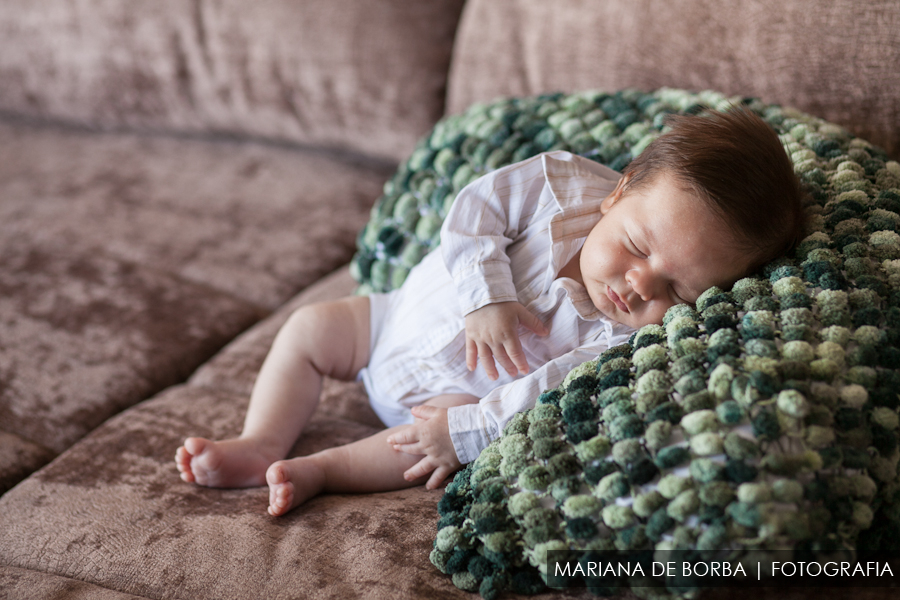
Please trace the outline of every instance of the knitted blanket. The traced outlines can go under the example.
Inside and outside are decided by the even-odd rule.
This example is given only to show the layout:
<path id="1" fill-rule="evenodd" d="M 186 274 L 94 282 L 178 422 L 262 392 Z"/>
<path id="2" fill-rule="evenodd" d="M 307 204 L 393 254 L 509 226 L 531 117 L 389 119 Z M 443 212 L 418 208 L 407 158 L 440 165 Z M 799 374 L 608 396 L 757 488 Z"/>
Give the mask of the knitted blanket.
<path id="1" fill-rule="evenodd" d="M 809 114 L 752 99 L 727 98 L 717 93 L 662 89 L 647 94 L 632 90 L 504 99 L 440 121 L 388 184 L 360 238 L 352 269 L 363 293 L 399 287 L 411 267 L 438 244 L 441 221 L 459 189 L 485 172 L 546 150 L 565 149 L 621 170 L 663 130 L 663 116 L 743 103 L 775 127 L 808 192 L 809 234 L 793 254 L 768 264 L 760 274 L 740 280 L 730 290 L 708 289 L 692 308 L 681 304 L 669 310 L 662 325 L 643 326 L 628 342 L 573 370 L 558 388 L 542 393 L 533 409 L 515 416 L 502 435 L 450 482 L 438 507 L 440 518 L 431 561 L 459 587 L 492 598 L 505 589 L 531 594 L 545 588 L 548 552 L 564 550 L 686 550 L 737 556 L 789 548 L 813 557 L 841 551 L 858 558 L 896 552 L 900 538 L 900 486 L 897 478 L 900 372 L 900 166 L 871 144 Z"/>

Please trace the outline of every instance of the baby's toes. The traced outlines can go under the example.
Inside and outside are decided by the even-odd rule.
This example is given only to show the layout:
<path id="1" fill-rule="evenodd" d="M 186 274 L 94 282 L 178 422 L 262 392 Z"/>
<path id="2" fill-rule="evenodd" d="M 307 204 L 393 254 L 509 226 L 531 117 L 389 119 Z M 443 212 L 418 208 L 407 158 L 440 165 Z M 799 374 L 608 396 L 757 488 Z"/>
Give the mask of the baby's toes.
<path id="1" fill-rule="evenodd" d="M 187 482 L 194 482 L 194 476 L 192 472 L 190 463 L 191 463 L 192 456 L 184 446 L 180 446 L 176 452 L 175 460 L 177 468 L 180 474 L 181 479 Z"/>
<path id="2" fill-rule="evenodd" d="M 292 483 L 286 482 L 272 487 L 270 490 L 270 505 L 268 508 L 268 513 L 274 516 L 279 516 L 287 512 L 291 508 L 293 501 L 293 497 L 294 487 Z"/>
<path id="3" fill-rule="evenodd" d="M 277 462 L 270 466 L 266 474 L 266 478 L 270 491 L 270 497 L 268 511 L 272 516 L 279 516 L 287 512 L 292 507 L 294 492 L 294 485 L 289 479 L 289 474 L 285 465 L 280 462 Z"/>
<path id="4" fill-rule="evenodd" d="M 188 455 L 195 457 L 201 455 L 206 450 L 208 445 L 210 445 L 210 441 L 204 438 L 191 437 L 186 439 L 182 447 L 184 448 Z"/>

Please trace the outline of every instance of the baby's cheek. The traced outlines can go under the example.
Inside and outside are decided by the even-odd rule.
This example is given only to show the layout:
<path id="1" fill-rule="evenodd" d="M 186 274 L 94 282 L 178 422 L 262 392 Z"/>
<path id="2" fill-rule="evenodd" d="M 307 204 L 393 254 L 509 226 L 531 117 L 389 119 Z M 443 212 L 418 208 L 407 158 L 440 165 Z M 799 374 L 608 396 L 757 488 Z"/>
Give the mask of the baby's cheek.
<path id="1" fill-rule="evenodd" d="M 582 247 L 580 263 L 589 270 L 594 270 L 601 269 L 613 262 L 621 249 L 611 244 L 600 239 L 591 239 L 589 238 Z"/>
<path id="2" fill-rule="evenodd" d="M 654 302 L 653 305 L 646 315 L 642 315 L 642 320 L 644 321 L 640 326 L 652 324 L 656 324 L 661 325 L 666 312 L 672 305 L 672 303 L 668 303 Z"/>

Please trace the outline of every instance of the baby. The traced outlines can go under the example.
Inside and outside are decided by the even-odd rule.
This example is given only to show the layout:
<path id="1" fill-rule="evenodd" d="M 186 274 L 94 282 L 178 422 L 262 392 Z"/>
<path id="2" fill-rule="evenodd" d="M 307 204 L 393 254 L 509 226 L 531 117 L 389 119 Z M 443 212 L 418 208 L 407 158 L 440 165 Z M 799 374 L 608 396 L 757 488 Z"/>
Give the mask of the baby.
<path id="1" fill-rule="evenodd" d="M 269 486 L 269 514 L 279 516 L 321 492 L 368 492 L 392 490 L 424 483 L 431 490 L 487 446 L 517 412 L 531 408 L 540 392 L 558 386 L 569 370 L 627 339 L 636 328 L 661 321 L 668 307 L 693 302 L 712 285 L 725 287 L 790 249 L 802 230 L 801 188 L 775 131 L 748 110 L 671 118 L 670 128 L 630 164 L 624 176 L 590 160 L 558 150 L 492 172 L 463 188 L 444 221 L 440 249 L 424 257 L 398 291 L 305 306 L 293 313 L 278 334 L 255 383 L 241 436 L 220 442 L 188 437 L 175 456 L 182 480 L 212 487 Z M 323 376 L 364 382 L 372 407 L 388 428 L 360 441 L 284 461 L 317 405 Z"/>

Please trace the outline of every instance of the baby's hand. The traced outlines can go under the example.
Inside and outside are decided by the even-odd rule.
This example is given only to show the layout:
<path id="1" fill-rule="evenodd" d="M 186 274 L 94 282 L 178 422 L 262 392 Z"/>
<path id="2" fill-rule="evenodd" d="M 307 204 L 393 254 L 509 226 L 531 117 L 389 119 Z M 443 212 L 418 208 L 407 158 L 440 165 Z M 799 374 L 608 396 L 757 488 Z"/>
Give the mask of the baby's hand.
<path id="1" fill-rule="evenodd" d="M 388 437 L 387 441 L 396 450 L 411 454 L 425 455 L 422 459 L 404 473 L 404 478 L 409 482 L 431 473 L 431 476 L 426 483 L 426 489 L 435 489 L 449 476 L 461 467 L 450 437 L 447 416 L 447 409 L 428 405 L 420 405 L 411 409 L 418 421 L 405 429 Z"/>
<path id="2" fill-rule="evenodd" d="M 521 324 L 538 335 L 547 335 L 549 332 L 542 322 L 518 302 L 510 301 L 487 305 L 468 314 L 465 318 L 466 340 L 466 365 L 470 371 L 474 371 L 480 357 L 484 370 L 492 381 L 499 377 L 494 359 L 513 377 L 519 372 L 528 373 L 529 369 L 516 328 Z"/>

